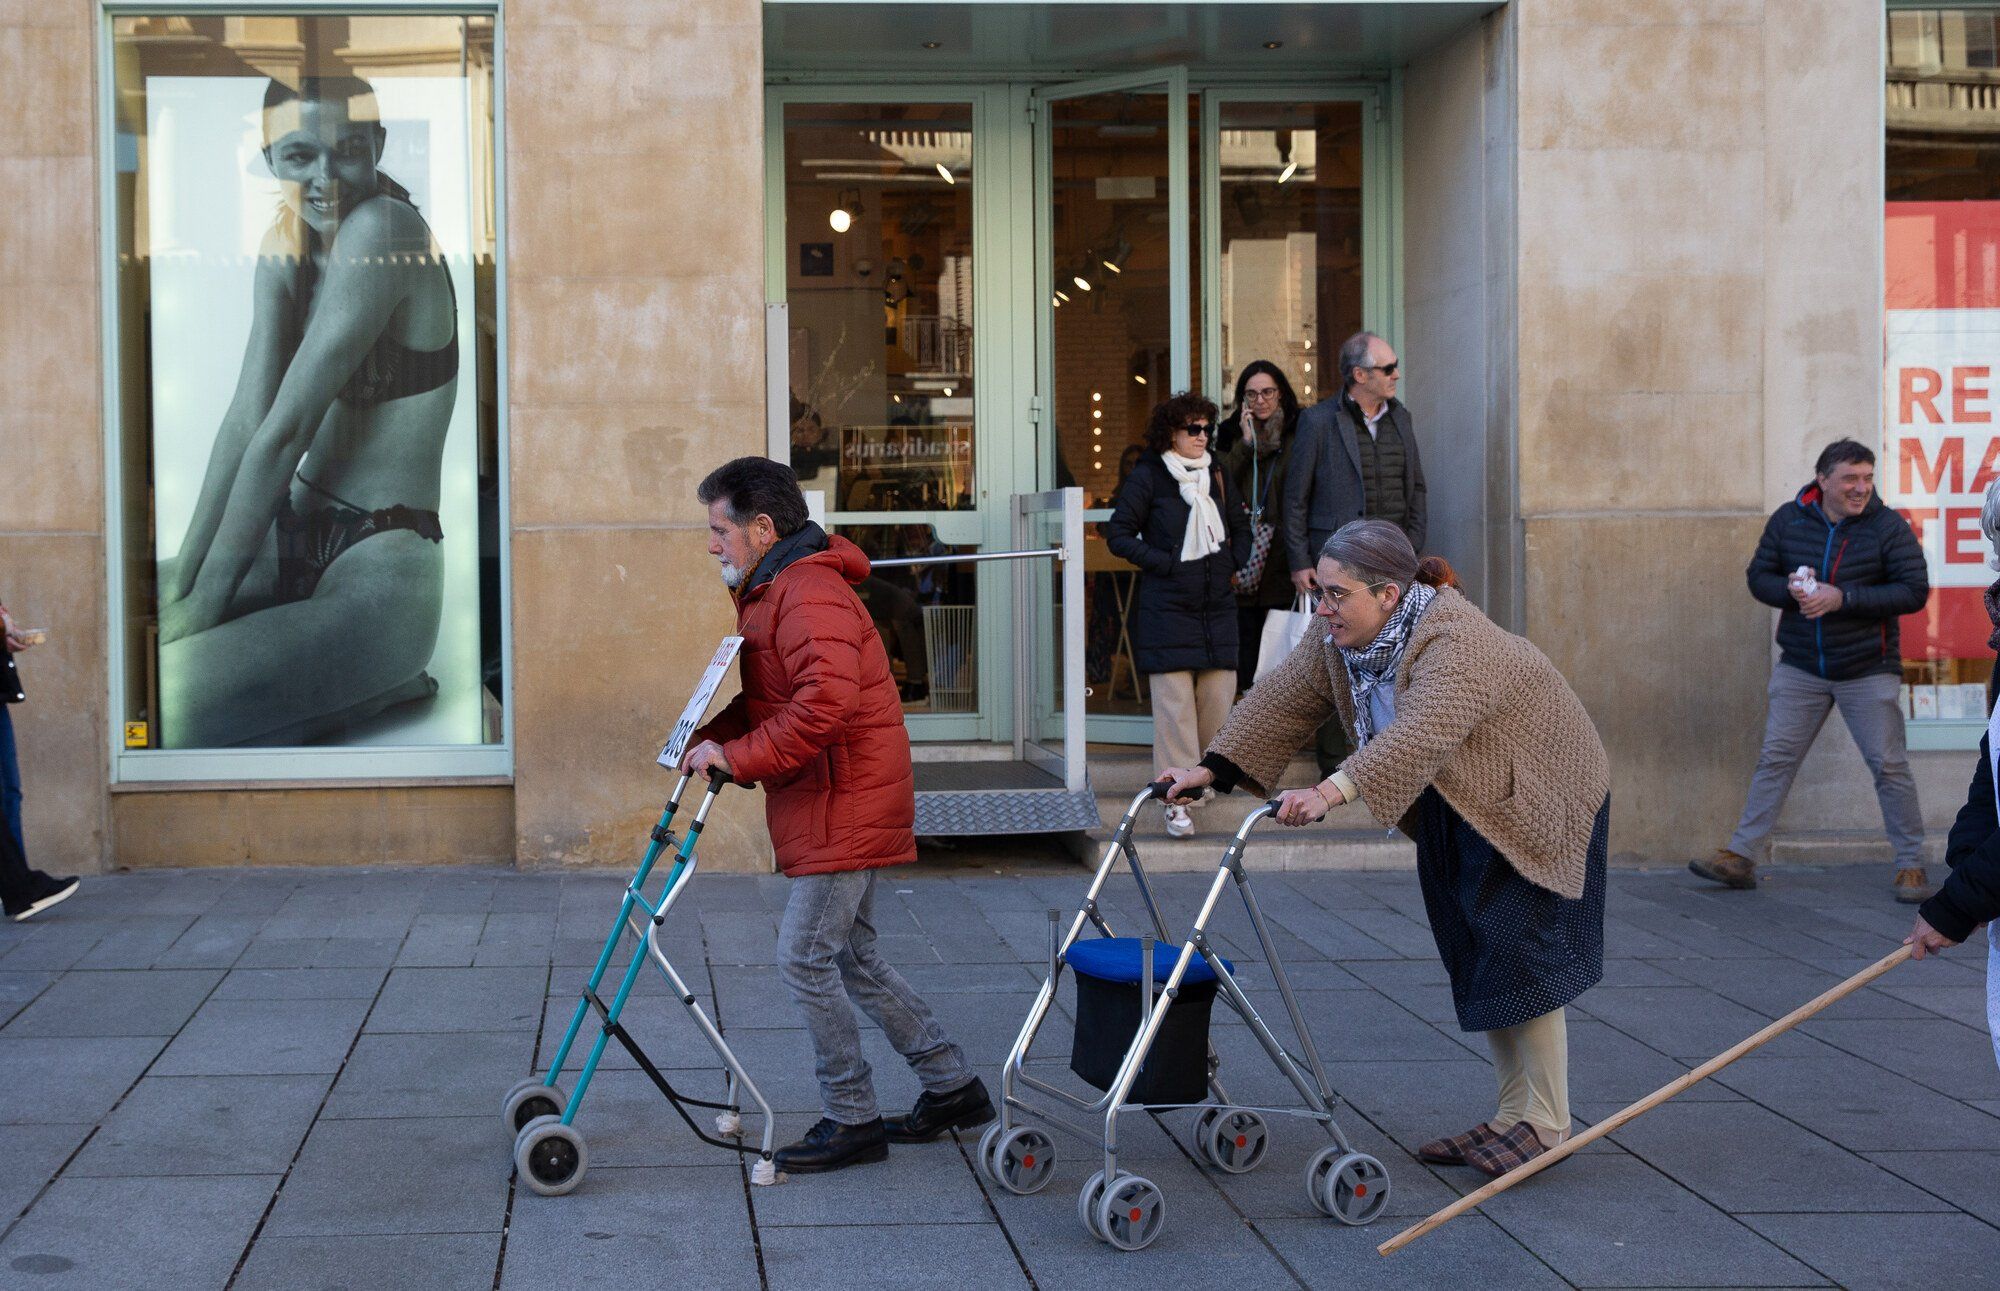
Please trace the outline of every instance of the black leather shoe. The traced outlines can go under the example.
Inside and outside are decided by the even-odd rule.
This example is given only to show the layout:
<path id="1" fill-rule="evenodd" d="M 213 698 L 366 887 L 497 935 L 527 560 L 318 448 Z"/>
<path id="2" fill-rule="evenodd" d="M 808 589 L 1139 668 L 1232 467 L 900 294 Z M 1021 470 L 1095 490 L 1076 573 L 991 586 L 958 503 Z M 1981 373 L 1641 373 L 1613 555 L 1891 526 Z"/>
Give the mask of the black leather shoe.
<path id="1" fill-rule="evenodd" d="M 944 1094 L 922 1093 L 911 1112 L 905 1116 L 892 1116 L 884 1119 L 884 1128 L 888 1142 L 901 1143 L 928 1142 L 950 1129 L 969 1129 L 993 1121 L 996 1113 L 983 1082 L 976 1077 L 970 1084 Z"/>
<path id="2" fill-rule="evenodd" d="M 885 1161 L 888 1156 L 888 1143 L 880 1117 L 860 1125 L 845 1125 L 824 1117 L 798 1142 L 780 1149 L 775 1155 L 776 1168 L 781 1172 L 799 1174 L 828 1172 L 854 1165 Z"/>

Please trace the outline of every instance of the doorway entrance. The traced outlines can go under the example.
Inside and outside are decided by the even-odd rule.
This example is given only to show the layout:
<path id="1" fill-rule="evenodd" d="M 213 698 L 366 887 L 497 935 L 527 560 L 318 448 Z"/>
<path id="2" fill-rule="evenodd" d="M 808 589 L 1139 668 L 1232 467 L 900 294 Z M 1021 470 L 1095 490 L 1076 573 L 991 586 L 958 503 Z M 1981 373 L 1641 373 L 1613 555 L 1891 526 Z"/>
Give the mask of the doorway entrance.
<path id="1" fill-rule="evenodd" d="M 879 559 L 1003 551 L 1012 531 L 1011 498 L 1074 485 L 1084 493 L 1085 708 L 1090 739 L 1138 745 L 1152 739 L 1146 680 L 1133 669 L 1131 609 L 1138 571 L 1111 556 L 1096 531 L 1142 447 L 1149 411 L 1174 390 L 1200 390 L 1232 414 L 1236 373 L 1253 358 L 1285 368 L 1303 404 L 1318 397 L 1320 359 L 1361 326 L 1396 337 L 1389 272 L 1392 238 L 1385 86 L 1373 80 L 1291 87 L 1239 78 L 1206 81 L 1170 66 L 1111 76 L 914 84 L 855 77 L 802 79 L 768 88 L 766 238 L 770 357 L 770 450 L 821 496 L 828 526 Z M 999 562 L 886 568 L 860 588 L 896 669 L 913 740 L 994 742 L 1013 739 L 1017 623 L 1048 608 L 1016 605 L 1018 583 Z"/>

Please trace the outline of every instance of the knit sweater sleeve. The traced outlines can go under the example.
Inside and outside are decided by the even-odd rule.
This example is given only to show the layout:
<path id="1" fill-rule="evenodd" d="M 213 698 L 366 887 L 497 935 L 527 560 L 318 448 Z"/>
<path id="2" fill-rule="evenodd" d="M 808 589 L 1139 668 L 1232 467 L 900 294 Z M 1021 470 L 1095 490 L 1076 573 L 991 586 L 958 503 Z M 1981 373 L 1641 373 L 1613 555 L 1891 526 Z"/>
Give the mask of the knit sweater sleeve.
<path id="1" fill-rule="evenodd" d="M 1331 689 L 1322 631 L 1309 630 L 1282 665 L 1256 684 L 1234 708 L 1208 749 L 1242 771 L 1242 784 L 1266 798 L 1274 793 L 1289 761 L 1337 711 Z"/>
<path id="2" fill-rule="evenodd" d="M 1474 652 L 1442 634 L 1409 660 L 1408 686 L 1397 696 L 1395 719 L 1345 762 L 1341 769 L 1354 781 L 1366 806 L 1377 821 L 1390 827 L 1401 821 L 1447 760 L 1496 706 L 1506 681 L 1501 669 L 1474 667 Z"/>

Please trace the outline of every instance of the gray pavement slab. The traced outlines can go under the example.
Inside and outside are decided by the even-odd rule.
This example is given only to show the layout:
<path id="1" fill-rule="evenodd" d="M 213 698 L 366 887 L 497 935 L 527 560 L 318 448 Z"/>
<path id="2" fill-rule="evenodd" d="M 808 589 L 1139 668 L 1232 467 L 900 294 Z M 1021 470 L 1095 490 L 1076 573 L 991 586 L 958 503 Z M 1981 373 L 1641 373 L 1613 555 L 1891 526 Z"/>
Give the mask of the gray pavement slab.
<path id="1" fill-rule="evenodd" d="M 1029 1284 L 1004 1236 L 992 1223 L 871 1228 L 850 1226 L 780 1228 L 759 1232 L 760 1245 L 769 1286 L 807 1290 L 848 1291 L 860 1284 L 889 1291 L 963 1291 L 967 1288 L 1026 1288 Z M 1043 1286 L 1059 1286 L 1061 1282 L 1042 1282 Z"/>
<path id="2" fill-rule="evenodd" d="M 365 1026 L 370 1033 L 397 1032 L 432 1033 L 535 1029 L 550 977 L 546 967 L 511 966 L 456 968 L 394 968 Z"/>
<path id="3" fill-rule="evenodd" d="M 1429 1291 L 1440 1287 L 1499 1288 L 1522 1291 L 1567 1288 L 1571 1285 L 1512 1237 L 1481 1214 L 1464 1217 L 1389 1257 L 1379 1257 L 1374 1248 L 1386 1236 L 1380 1224 L 1366 1229 L 1352 1228 L 1323 1217 L 1260 1220 L 1258 1229 L 1305 1285 L 1318 1291 L 1347 1291 L 1359 1287 Z"/>
<path id="4" fill-rule="evenodd" d="M 533 1073 L 530 1068 L 531 1038 L 524 1031 L 439 1034 L 361 1034 L 319 1114 L 325 1119 L 374 1119 L 404 1117 L 490 1116 L 499 1133 L 501 1100 L 506 1090 Z"/>
<path id="5" fill-rule="evenodd" d="M 2000 1173 L 1996 1173 L 1997 1159 L 1992 1152 L 1962 1151 L 1898 1151 L 1867 1153 L 1868 1160 L 1948 1203 L 2000 1228 Z"/>
<path id="6" fill-rule="evenodd" d="M 175 1036 L 223 977 L 216 970 L 145 971 L 72 971 L 38 997 L 35 1002 L 12 1019 L 1 1034 L 17 1036 Z"/>
<path id="7" fill-rule="evenodd" d="M 371 999 L 379 992 L 388 972 L 380 968 L 293 968 L 289 969 L 239 969 L 231 971 L 216 989 L 212 998 L 221 1000 L 244 999 L 296 1000 L 329 999 Z"/>
<path id="8" fill-rule="evenodd" d="M 72 1156 L 95 1127 L 84 1123 L 51 1125 L 0 1125 L 0 1158 L 7 1162 L 6 1170 L 0 1172 L 0 1227 L 11 1224 Z"/>
<path id="9" fill-rule="evenodd" d="M 65 1172 L 66 1177 L 139 1176 L 173 1177 L 210 1175 L 281 1174 L 291 1163 L 324 1098 L 330 1079 L 324 1075 L 150 1077 L 140 1080 Z"/>
<path id="10" fill-rule="evenodd" d="M 0 1109 L 0 1122 L 15 1124 L 94 1122 L 101 1120 L 160 1053 L 165 1041 L 152 1037 L 117 1037 L 11 1038 L 0 1035 L 0 1087 L 9 1095 Z"/>
<path id="11" fill-rule="evenodd" d="M 338 1072 L 366 1013 L 370 1001 L 350 999 L 314 1000 L 208 1000 L 162 1053 L 154 1075 L 252 1075 Z"/>
<path id="12" fill-rule="evenodd" d="M 496 1113 L 477 1117 L 319 1121 L 303 1146 L 264 1229 L 275 1236 L 323 1236 L 498 1232 L 505 1224 L 512 1147 L 499 1122 Z"/>
<path id="13" fill-rule="evenodd" d="M 416 1291 L 491 1291 L 501 1246 L 499 1233 L 315 1237 L 261 1236 L 229 1291 Z M 545 1289 L 560 1282 L 543 1282 Z"/>
<path id="14" fill-rule="evenodd" d="M 681 1285 L 727 1291 L 755 1291 L 760 1285 L 758 1252 L 745 1207 L 743 1174 L 735 1165 L 671 1168 L 599 1168 L 594 1154 L 584 1186 L 569 1196 L 548 1199 L 517 1188 L 500 1291 L 540 1291 L 560 1287 L 624 1288 Z M 758 1193 L 775 1192 L 793 1186 L 785 1183 Z M 853 1264 L 839 1270 L 853 1278 Z"/>
<path id="15" fill-rule="evenodd" d="M 1853 1291 L 1902 1291 L 1919 1285 L 1929 1291 L 1983 1291 L 1994 1286 L 1996 1270 L 2000 1270 L 2000 1229 L 1963 1214 L 1913 1215 L 1883 1215 L 1860 1213 L 1835 1215 L 1759 1215 L 1746 1217 L 1744 1222 L 1775 1243 L 1779 1243 L 1843 1288 Z"/>
<path id="16" fill-rule="evenodd" d="M 240 1175 L 197 1178 L 58 1179 L 0 1243 L 0 1267 L 16 1285 L 56 1291 L 155 1291 L 159 1288 L 224 1288 L 270 1198 L 276 1176 Z"/>
<path id="17" fill-rule="evenodd" d="M 27 1007 L 58 979 L 56 972 L 0 971 L 0 1026 L 5 1024 Z"/>

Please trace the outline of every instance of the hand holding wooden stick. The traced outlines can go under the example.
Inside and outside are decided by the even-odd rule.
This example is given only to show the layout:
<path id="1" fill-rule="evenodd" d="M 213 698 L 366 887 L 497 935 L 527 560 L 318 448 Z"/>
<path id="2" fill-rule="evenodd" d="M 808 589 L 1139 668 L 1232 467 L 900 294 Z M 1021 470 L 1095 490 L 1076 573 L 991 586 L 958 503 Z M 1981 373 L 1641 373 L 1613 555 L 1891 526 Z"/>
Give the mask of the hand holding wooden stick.
<path id="1" fill-rule="evenodd" d="M 1871 982 L 1912 956 L 1912 947 L 1905 945 L 1721 1054 L 1586 1130 L 1456 1201 L 1377 1247 L 1379 1255 L 1387 1256 L 1470 1209 L 1561 1160 L 1583 1146 L 1609 1134 Z"/>

